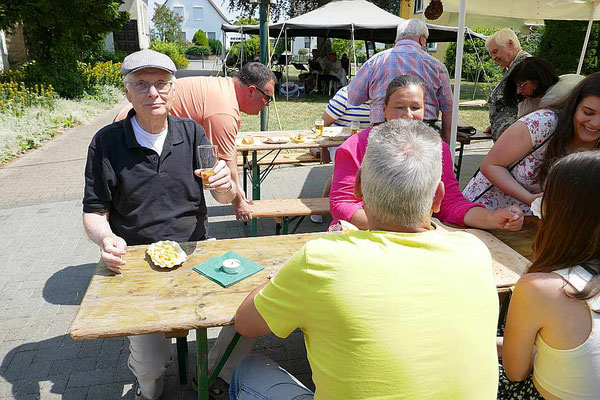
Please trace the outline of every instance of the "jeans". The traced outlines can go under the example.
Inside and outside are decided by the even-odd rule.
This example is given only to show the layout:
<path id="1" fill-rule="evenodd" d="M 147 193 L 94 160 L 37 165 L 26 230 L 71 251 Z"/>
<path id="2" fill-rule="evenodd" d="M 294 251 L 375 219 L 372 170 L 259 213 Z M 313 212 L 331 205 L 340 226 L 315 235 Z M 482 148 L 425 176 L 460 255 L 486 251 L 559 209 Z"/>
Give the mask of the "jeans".
<path id="1" fill-rule="evenodd" d="M 314 393 L 308 389 L 285 370 L 272 360 L 260 354 L 254 354 L 245 358 L 236 368 L 231 381 L 230 390 L 230 399 L 236 400 L 312 400 L 314 397 Z"/>

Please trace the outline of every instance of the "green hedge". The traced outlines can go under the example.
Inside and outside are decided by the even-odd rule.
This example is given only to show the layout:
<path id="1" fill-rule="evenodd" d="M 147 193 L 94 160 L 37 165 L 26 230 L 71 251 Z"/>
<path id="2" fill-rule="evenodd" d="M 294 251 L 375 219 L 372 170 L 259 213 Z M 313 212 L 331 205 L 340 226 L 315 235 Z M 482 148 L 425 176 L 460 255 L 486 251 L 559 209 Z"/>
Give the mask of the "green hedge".
<path id="1" fill-rule="evenodd" d="M 209 56 L 211 52 L 210 48 L 207 46 L 199 46 L 193 45 L 195 46 L 190 46 L 186 51 L 185 55 L 198 56 Z"/>
<path id="2" fill-rule="evenodd" d="M 189 61 L 185 58 L 183 46 L 173 42 L 151 41 L 150 48 L 151 49 L 161 53 L 168 55 L 173 61 L 178 69 L 184 69 L 188 67 Z"/>
<path id="3" fill-rule="evenodd" d="M 222 51 L 222 42 L 216 39 L 208 39 L 208 42 L 211 52 L 216 55 L 220 55 Z"/>
<path id="4" fill-rule="evenodd" d="M 577 68 L 587 28 L 588 23 L 583 21 L 561 21 L 545 20 L 546 27 L 540 41 L 539 52 L 539 56 L 548 60 L 555 66 L 557 74 L 575 73 Z M 599 67 L 598 49 L 600 45 L 600 24 L 596 21 L 593 25 L 582 69 L 582 73 L 586 75 L 597 71 Z"/>

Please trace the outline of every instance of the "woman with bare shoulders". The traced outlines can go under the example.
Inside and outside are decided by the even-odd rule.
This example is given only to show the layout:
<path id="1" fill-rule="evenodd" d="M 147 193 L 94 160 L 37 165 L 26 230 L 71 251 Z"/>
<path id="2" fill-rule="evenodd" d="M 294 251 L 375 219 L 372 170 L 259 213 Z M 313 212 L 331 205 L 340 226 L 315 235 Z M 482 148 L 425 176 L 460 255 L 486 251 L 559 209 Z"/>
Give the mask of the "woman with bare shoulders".
<path id="1" fill-rule="evenodd" d="M 498 398 L 506 400 L 515 399 L 562 399 L 585 400 L 600 399 L 600 177 L 600 150 L 570 154 L 554 164 L 549 171 L 542 200 L 542 217 L 534 244 L 535 259 L 516 286 L 510 304 L 503 338 L 498 338 L 498 348 L 506 374 L 501 374 Z"/>

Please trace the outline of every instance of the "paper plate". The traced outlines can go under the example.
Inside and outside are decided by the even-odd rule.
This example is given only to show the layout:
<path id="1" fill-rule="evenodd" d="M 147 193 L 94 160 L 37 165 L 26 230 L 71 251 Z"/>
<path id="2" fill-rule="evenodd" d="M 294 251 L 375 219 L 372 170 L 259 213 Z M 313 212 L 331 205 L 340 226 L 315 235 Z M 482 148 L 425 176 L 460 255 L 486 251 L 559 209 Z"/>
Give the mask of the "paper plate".
<path id="1" fill-rule="evenodd" d="M 172 268 L 183 263 L 187 258 L 187 254 L 182 249 L 178 243 L 174 241 L 160 241 L 150 244 L 146 251 L 155 265 L 164 268 Z"/>
<path id="2" fill-rule="evenodd" d="M 246 144 L 242 142 L 242 138 L 238 138 L 240 137 L 236 138 L 236 142 L 238 146 L 252 146 L 261 144 L 261 139 L 257 137 L 253 137 L 254 142 L 250 144 Z"/>
<path id="3" fill-rule="evenodd" d="M 262 143 L 271 144 L 284 144 L 289 142 L 290 141 L 288 138 L 284 137 L 268 137 L 262 141 L 264 142 Z"/>

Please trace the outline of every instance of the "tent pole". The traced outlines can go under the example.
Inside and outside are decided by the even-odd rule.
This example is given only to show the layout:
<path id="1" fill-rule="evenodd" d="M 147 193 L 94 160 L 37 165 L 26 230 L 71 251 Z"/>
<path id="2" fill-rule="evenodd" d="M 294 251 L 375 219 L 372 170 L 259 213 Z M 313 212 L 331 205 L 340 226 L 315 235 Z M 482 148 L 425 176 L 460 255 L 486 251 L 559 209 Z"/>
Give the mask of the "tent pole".
<path id="1" fill-rule="evenodd" d="M 223 36 L 222 53 L 222 64 L 223 76 L 225 77 L 227 76 L 226 65 L 226 60 L 227 56 L 226 47 L 227 34 L 224 30 L 223 32 Z"/>
<path id="2" fill-rule="evenodd" d="M 287 32 L 287 28 L 285 28 L 284 35 L 285 47 L 285 51 L 286 71 L 286 83 L 289 83 L 289 68 L 287 56 L 288 51 Z M 286 100 L 289 100 L 289 87 L 288 85 L 288 90 L 286 90 Z"/>
<path id="3" fill-rule="evenodd" d="M 460 94 L 460 87 L 462 71 L 462 63 L 464 43 L 465 29 L 466 0 L 460 0 L 459 13 L 459 18 L 456 56 L 455 65 L 455 69 L 453 101 L 452 120 L 449 146 L 451 151 L 452 160 L 454 163 L 457 131 Z"/>
<path id="4" fill-rule="evenodd" d="M 244 38 L 243 30 L 244 29 L 240 28 L 241 37 L 240 48 L 240 71 L 243 66 L 243 56 Z"/>
<path id="5" fill-rule="evenodd" d="M 588 26 L 587 29 L 582 50 L 577 69 L 577 74 L 580 74 L 585 56 L 589 39 L 591 33 L 591 29 L 594 21 L 594 16 L 596 8 L 598 4 L 597 2 L 591 2 L 590 4 L 591 8 Z"/>
<path id="6" fill-rule="evenodd" d="M 356 49 L 355 43 L 354 28 L 354 24 L 352 23 L 351 27 L 352 45 L 353 54 L 354 68 L 355 73 L 357 70 Z M 351 79 L 352 75 L 352 71 L 351 70 L 348 74 L 350 77 Z"/>

